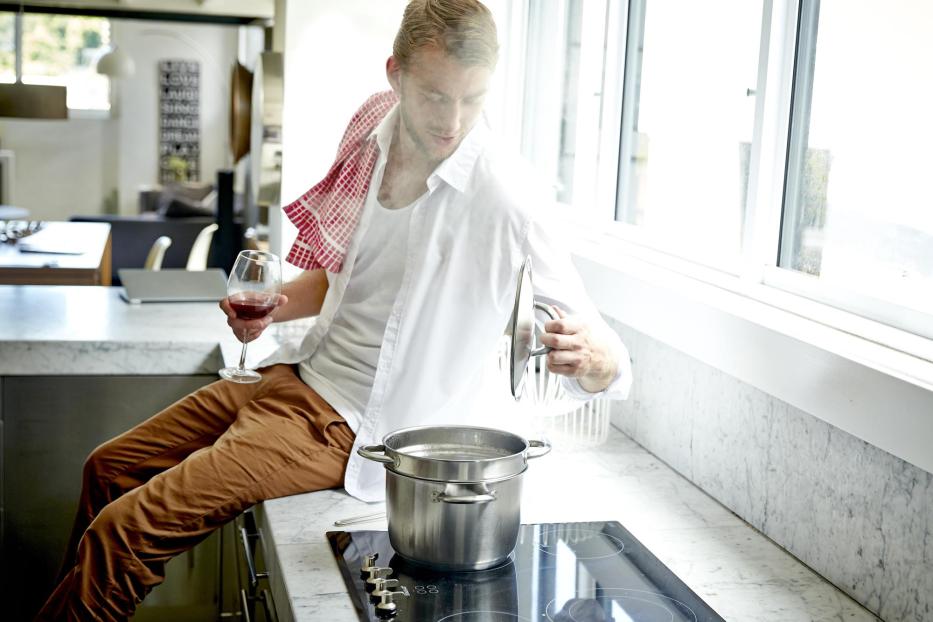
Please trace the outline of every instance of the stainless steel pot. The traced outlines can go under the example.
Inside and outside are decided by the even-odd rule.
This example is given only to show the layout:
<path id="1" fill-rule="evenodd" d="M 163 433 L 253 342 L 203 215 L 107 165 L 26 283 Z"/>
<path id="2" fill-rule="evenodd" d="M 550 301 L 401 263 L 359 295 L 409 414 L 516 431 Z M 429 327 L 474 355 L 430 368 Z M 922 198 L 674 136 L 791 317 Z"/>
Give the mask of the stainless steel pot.
<path id="1" fill-rule="evenodd" d="M 412 562 L 447 570 L 481 570 L 497 566 L 506 560 L 516 544 L 520 523 L 521 477 L 527 467 L 527 460 L 541 456 L 550 451 L 550 446 L 544 441 L 526 441 L 517 435 L 496 429 L 464 426 L 428 426 L 401 430 L 388 434 L 381 445 L 360 447 L 358 454 L 386 465 L 386 505 L 390 542 L 400 556 Z"/>

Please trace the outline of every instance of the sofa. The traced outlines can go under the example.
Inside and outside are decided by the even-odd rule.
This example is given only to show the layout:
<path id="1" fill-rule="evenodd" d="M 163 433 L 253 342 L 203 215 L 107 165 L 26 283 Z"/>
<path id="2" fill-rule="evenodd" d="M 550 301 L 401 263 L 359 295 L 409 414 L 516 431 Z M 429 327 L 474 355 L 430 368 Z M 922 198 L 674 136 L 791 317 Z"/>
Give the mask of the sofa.
<path id="1" fill-rule="evenodd" d="M 139 201 L 140 213 L 136 215 L 78 215 L 70 217 L 72 221 L 87 222 L 108 222 L 111 226 L 112 266 L 113 285 L 121 285 L 118 272 L 122 268 L 143 268 L 150 249 L 159 236 L 169 236 L 172 241 L 163 258 L 161 268 L 185 268 L 194 240 L 205 227 L 215 222 L 220 226 L 212 239 L 207 266 L 230 270 L 238 252 L 244 248 L 243 197 L 234 193 L 233 170 L 218 170 L 215 184 L 196 182 L 140 189 Z"/>

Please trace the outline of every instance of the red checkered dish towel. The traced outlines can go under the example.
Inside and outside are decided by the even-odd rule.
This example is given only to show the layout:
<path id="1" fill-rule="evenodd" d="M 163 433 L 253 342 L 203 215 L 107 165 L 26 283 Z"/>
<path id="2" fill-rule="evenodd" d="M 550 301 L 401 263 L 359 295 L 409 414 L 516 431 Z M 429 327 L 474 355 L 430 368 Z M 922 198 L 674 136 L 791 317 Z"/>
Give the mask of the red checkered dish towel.
<path id="1" fill-rule="evenodd" d="M 285 260 L 305 270 L 323 268 L 332 272 L 340 271 L 351 238 L 357 225 L 368 191 L 373 168 L 378 156 L 378 147 L 374 136 L 367 140 L 373 130 L 399 100 L 393 91 L 384 91 L 371 96 L 352 117 L 339 146 L 337 158 L 325 177 L 295 201 L 282 209 L 298 230 L 297 238 Z"/>

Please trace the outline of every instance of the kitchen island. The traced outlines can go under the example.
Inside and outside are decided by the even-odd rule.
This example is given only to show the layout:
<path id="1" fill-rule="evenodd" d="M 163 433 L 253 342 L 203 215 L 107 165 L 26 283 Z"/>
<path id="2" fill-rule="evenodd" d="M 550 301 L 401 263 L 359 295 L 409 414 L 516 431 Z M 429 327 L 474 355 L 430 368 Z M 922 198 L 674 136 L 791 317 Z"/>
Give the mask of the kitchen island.
<path id="1" fill-rule="evenodd" d="M 124 431 L 193 390 L 215 379 L 224 358 L 236 358 L 239 349 L 215 303 L 131 305 L 119 298 L 121 287 L 4 285 L 0 287 L 0 524 L 0 594 L 8 604 L 3 617 L 12 621 L 29 620 L 51 590 L 77 504 L 83 461 L 94 447 Z M 180 572 L 168 574 L 166 584 L 153 593 L 138 617 L 138 621 L 166 619 L 177 606 L 202 619 L 216 610 L 218 538 L 211 538 L 175 564 Z"/>
<path id="2" fill-rule="evenodd" d="M 524 478 L 523 523 L 618 520 L 724 618 L 742 622 L 832 620 L 876 620 L 874 616 L 619 432 L 613 429 L 607 443 L 587 449 L 556 448 L 551 454 L 531 462 Z M 0 388 L 18 377 L 107 376 L 195 377 L 207 381 L 223 363 L 235 363 L 240 350 L 214 303 L 129 305 L 119 298 L 119 288 L 0 286 Z M 354 622 L 357 618 L 324 534 L 336 520 L 380 510 L 335 490 L 304 494 L 266 502 L 256 509 L 263 536 L 271 587 L 280 620 Z M 251 359 L 257 359 L 278 340 L 290 339 L 305 328 L 288 324 L 278 326 L 250 346 Z M 385 520 L 351 526 L 344 529 L 385 529 Z M 4 425 L 8 427 L 9 412 L 3 412 Z"/>

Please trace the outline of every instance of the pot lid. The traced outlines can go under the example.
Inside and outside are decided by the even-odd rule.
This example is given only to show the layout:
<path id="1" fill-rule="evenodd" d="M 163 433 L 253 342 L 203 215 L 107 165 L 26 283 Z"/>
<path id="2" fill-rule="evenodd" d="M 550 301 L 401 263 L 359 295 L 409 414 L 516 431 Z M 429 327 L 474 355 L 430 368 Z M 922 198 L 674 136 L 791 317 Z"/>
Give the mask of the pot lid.
<path id="1" fill-rule="evenodd" d="M 509 350 L 509 363 L 510 387 L 512 396 L 517 400 L 521 396 L 526 367 L 531 356 L 534 339 L 535 310 L 532 277 L 531 257 L 527 256 L 519 270 L 514 305 L 510 324 L 511 340 L 511 346 Z"/>

